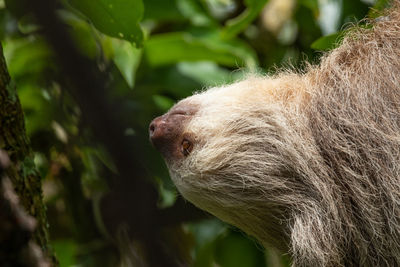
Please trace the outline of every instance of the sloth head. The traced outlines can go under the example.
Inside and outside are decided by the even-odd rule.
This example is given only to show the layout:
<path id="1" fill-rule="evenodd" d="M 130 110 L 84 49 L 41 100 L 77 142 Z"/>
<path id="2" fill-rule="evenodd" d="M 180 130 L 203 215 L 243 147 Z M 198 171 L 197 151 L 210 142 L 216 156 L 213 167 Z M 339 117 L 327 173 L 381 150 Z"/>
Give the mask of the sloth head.
<path id="1" fill-rule="evenodd" d="M 162 154 L 168 166 L 172 179 L 183 196 L 197 206 L 242 229 L 249 234 L 255 236 L 263 243 L 271 243 L 279 247 L 286 247 L 287 229 L 282 225 L 286 225 L 288 205 L 293 201 L 293 190 L 291 186 L 296 183 L 299 177 L 298 171 L 290 166 L 294 160 L 300 160 L 295 143 L 299 138 L 298 133 L 290 130 L 297 121 L 289 121 L 286 115 L 287 109 L 297 109 L 289 102 L 294 102 L 301 88 L 300 84 L 293 86 L 293 80 L 298 80 L 297 76 L 291 75 L 290 79 L 283 77 L 275 79 L 251 77 L 243 81 L 223 87 L 213 88 L 180 101 L 167 113 L 153 120 L 150 126 L 150 137 L 153 144 Z"/>
<path id="2" fill-rule="evenodd" d="M 150 126 L 150 136 L 153 144 L 162 154 L 168 166 L 172 179 L 183 196 L 200 208 L 241 229 L 267 246 L 271 245 L 291 254 L 294 266 L 399 266 L 400 260 L 399 156 L 400 138 L 399 98 L 400 46 L 400 1 L 394 1 L 393 7 L 386 17 L 372 22 L 372 27 L 355 27 L 343 40 L 340 46 L 322 57 L 320 65 L 308 67 L 304 73 L 280 73 L 273 77 L 250 77 L 234 84 L 210 89 L 180 101 L 169 112 L 153 121 Z"/>

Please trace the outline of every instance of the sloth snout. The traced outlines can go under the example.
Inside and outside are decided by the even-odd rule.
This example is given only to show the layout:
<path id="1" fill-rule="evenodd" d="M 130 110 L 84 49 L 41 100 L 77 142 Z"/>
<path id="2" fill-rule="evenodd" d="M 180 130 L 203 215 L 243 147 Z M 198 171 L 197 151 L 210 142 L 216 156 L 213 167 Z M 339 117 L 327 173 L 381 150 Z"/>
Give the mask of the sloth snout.
<path id="1" fill-rule="evenodd" d="M 167 113 L 154 119 L 149 126 L 149 134 L 150 140 L 154 147 L 161 152 L 161 153 L 167 161 L 174 160 L 187 156 L 192 151 L 192 143 L 184 132 L 185 125 L 186 125 L 197 111 L 197 107 L 196 106 L 179 103 Z"/>
<path id="2" fill-rule="evenodd" d="M 179 156 L 179 145 L 181 141 L 182 137 L 182 125 L 185 117 L 178 114 L 172 114 L 168 113 L 164 115 L 156 118 L 150 123 L 149 128 L 149 134 L 150 140 L 154 147 L 167 159 L 173 159 Z"/>
<path id="3" fill-rule="evenodd" d="M 156 148 L 160 150 L 160 149 L 163 144 L 163 143 L 168 142 L 168 133 L 170 133 L 172 129 L 168 126 L 164 116 L 163 116 L 155 118 L 150 124 L 149 127 L 149 136 L 152 143 Z"/>
<path id="4" fill-rule="evenodd" d="M 155 133 L 157 128 L 158 128 L 157 125 L 157 118 L 155 119 L 150 123 L 149 128 L 149 133 L 150 139 L 152 139 Z"/>

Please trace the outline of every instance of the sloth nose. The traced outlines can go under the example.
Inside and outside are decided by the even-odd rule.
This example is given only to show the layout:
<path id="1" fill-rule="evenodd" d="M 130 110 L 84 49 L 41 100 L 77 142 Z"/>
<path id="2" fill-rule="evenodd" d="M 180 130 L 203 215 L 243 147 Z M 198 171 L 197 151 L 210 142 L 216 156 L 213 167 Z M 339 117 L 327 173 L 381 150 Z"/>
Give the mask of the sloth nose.
<path id="1" fill-rule="evenodd" d="M 162 118 L 164 117 L 157 117 L 150 123 L 149 130 L 149 134 L 151 142 L 155 145 L 157 142 L 157 140 L 161 139 L 164 135 L 166 128 L 166 121 Z"/>
<path id="2" fill-rule="evenodd" d="M 167 114 L 156 118 L 150 123 L 149 128 L 149 134 L 150 140 L 154 147 L 165 157 L 170 155 L 173 151 L 176 143 L 179 136 L 179 127 L 178 127 L 180 120 L 174 116 L 169 116 L 171 115 Z"/>
<path id="3" fill-rule="evenodd" d="M 156 129 L 156 122 L 154 120 L 150 123 L 149 128 L 149 135 L 151 139 L 152 137 L 153 136 Z"/>
<path id="4" fill-rule="evenodd" d="M 150 140 L 154 147 L 161 152 L 165 158 L 177 157 L 182 154 L 181 148 L 181 144 L 183 137 L 183 131 L 184 127 L 192 117 L 196 111 L 196 107 L 181 104 L 171 110 L 167 113 L 161 116 L 156 118 L 150 123 L 149 128 L 149 134 Z"/>

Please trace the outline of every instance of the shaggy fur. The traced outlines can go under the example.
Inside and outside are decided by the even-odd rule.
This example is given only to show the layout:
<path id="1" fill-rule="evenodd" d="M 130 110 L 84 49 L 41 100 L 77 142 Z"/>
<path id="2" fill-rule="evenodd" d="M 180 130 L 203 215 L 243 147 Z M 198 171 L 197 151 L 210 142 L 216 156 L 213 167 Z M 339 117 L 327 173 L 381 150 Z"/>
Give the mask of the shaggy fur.
<path id="1" fill-rule="evenodd" d="M 184 125 L 182 135 L 192 136 L 193 149 L 189 155 L 181 158 L 166 157 L 171 175 L 179 190 L 185 197 L 199 207 L 240 228 L 266 245 L 271 245 L 290 253 L 294 266 L 400 266 L 400 23 L 399 4 L 397 0 L 390 12 L 367 27 L 353 29 L 342 42 L 341 46 L 323 57 L 319 66 L 310 66 L 307 72 L 302 74 L 292 72 L 282 73 L 274 77 L 250 77 L 238 83 L 205 91 L 181 101 L 173 109 L 188 106 L 196 106 L 197 110 Z"/>

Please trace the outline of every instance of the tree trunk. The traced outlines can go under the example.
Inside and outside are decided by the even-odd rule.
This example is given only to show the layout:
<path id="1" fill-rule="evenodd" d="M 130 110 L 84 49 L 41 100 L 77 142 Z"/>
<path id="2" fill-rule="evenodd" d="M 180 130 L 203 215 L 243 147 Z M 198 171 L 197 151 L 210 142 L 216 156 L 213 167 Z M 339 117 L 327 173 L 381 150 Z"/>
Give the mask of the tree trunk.
<path id="1" fill-rule="evenodd" d="M 38 244 L 45 254 L 51 257 L 48 246 L 48 225 L 45 208 L 42 199 L 41 178 L 35 167 L 33 159 L 33 154 L 30 148 L 29 141 L 26 135 L 23 111 L 14 85 L 9 75 L 3 53 L 3 49 L 0 44 L 0 148 L 7 152 L 11 162 L 10 167 L 6 169 L 6 174 L 11 180 L 14 186 L 15 191 L 19 197 L 20 202 L 25 210 L 37 220 L 37 226 L 33 234 L 34 241 Z"/>

